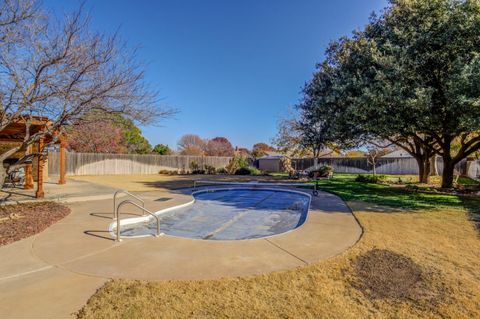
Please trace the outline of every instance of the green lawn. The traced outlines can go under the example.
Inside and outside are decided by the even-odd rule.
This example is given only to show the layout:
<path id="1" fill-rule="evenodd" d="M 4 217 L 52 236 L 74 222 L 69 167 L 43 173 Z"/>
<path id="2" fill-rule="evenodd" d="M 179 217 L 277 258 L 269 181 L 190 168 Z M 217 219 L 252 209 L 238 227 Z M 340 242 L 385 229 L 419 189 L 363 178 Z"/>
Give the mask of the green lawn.
<path id="1" fill-rule="evenodd" d="M 426 193 L 410 191 L 403 188 L 379 184 L 366 184 L 353 181 L 358 174 L 335 174 L 334 177 L 328 180 L 319 180 L 320 189 L 336 194 L 346 201 L 360 201 L 367 202 L 394 207 L 409 209 L 415 209 L 466 208 L 473 213 L 480 213 L 480 197 L 450 195 L 444 194 Z M 404 176 L 395 176 L 395 178 L 403 178 L 407 178 Z"/>

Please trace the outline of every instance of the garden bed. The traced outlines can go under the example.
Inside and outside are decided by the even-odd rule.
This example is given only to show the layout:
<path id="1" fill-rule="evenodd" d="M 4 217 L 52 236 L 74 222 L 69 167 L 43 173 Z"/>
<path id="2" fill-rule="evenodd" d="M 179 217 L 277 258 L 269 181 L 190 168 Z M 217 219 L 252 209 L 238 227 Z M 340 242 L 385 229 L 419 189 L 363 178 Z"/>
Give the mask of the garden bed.
<path id="1" fill-rule="evenodd" d="M 41 232 L 51 225 L 62 219 L 70 213 L 70 209 L 67 207 L 57 203 L 51 202 L 42 202 L 40 203 L 30 203 L 0 206 L 0 246 L 12 243 L 21 239 L 26 238 Z"/>

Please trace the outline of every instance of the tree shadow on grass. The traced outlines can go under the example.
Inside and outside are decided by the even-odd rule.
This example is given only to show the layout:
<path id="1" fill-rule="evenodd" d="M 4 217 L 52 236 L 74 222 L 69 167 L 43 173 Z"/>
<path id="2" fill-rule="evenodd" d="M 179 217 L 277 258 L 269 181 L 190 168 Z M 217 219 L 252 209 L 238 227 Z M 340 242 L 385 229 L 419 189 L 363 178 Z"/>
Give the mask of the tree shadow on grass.
<path id="1" fill-rule="evenodd" d="M 369 203 L 369 206 L 362 205 L 358 206 L 373 212 L 403 212 L 423 210 L 429 210 L 434 211 L 440 209 L 465 209 L 469 214 L 471 219 L 475 224 L 480 232 L 480 196 L 417 192 L 401 188 L 396 188 L 391 186 L 378 184 L 368 184 L 356 182 L 350 179 L 340 178 L 335 178 L 325 181 L 320 181 L 320 189 L 337 195 L 346 201 Z"/>
<path id="2" fill-rule="evenodd" d="M 447 194 L 418 192 L 408 190 L 401 188 L 397 188 L 386 185 L 361 183 L 353 181 L 338 179 L 333 179 L 326 181 L 320 181 L 320 189 L 326 191 L 334 193 L 346 201 L 359 201 L 371 203 L 379 205 L 411 210 L 419 210 L 445 208 L 458 209 L 464 208 L 464 202 L 461 196 Z"/>
<path id="3" fill-rule="evenodd" d="M 471 220 L 475 225 L 478 231 L 480 232 L 480 196 L 462 196 L 461 199 L 464 207 L 467 211 L 469 214 Z"/>

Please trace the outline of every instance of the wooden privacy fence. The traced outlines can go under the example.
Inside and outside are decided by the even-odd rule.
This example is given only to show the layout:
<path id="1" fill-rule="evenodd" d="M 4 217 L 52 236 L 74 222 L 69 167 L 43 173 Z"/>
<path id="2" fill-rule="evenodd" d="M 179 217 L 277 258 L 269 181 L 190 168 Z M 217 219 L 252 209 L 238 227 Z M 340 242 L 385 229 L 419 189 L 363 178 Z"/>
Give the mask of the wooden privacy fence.
<path id="1" fill-rule="evenodd" d="M 355 158 L 340 158 L 336 157 L 328 158 L 324 157 L 317 160 L 317 166 L 329 165 L 333 167 L 334 172 L 341 173 L 366 173 L 371 172 L 373 167 L 368 163 L 367 158 L 363 157 Z M 418 164 L 414 158 L 404 158 L 380 158 L 377 160 L 376 171 L 380 174 L 418 174 Z M 292 165 L 294 169 L 301 170 L 309 169 L 315 166 L 315 160 L 312 158 L 303 158 L 299 159 L 292 159 Z"/>
<path id="2" fill-rule="evenodd" d="M 146 155 L 130 154 L 112 154 L 90 153 L 74 153 L 66 152 L 66 175 L 119 175 L 142 174 L 157 174 L 161 170 L 189 170 L 191 162 L 196 162 L 201 169 L 208 165 L 212 166 L 216 168 L 225 167 L 228 163 L 231 157 L 195 156 Z M 48 164 L 49 174 L 55 175 L 59 175 L 58 152 L 50 152 L 48 155 Z"/>
<path id="3" fill-rule="evenodd" d="M 319 158 L 317 161 L 317 166 L 329 165 L 333 167 L 334 172 L 341 173 L 371 173 L 373 168 L 371 164 L 368 163 L 367 158 L 363 157 L 355 158 L 343 158 L 334 157 L 330 158 Z M 376 166 L 376 172 L 380 174 L 399 174 L 397 175 L 410 174 L 414 175 L 418 173 L 418 164 L 414 158 L 398 157 L 400 158 L 378 158 Z M 474 178 L 478 177 L 480 170 L 480 161 L 469 161 L 468 166 L 466 161 L 464 160 L 456 165 L 456 173 L 458 174 L 467 175 Z M 315 160 L 312 158 L 301 158 L 299 159 L 292 159 L 292 167 L 297 170 L 304 170 L 309 169 L 315 166 Z M 437 156 L 437 169 L 440 174 L 444 166 L 441 158 Z"/>

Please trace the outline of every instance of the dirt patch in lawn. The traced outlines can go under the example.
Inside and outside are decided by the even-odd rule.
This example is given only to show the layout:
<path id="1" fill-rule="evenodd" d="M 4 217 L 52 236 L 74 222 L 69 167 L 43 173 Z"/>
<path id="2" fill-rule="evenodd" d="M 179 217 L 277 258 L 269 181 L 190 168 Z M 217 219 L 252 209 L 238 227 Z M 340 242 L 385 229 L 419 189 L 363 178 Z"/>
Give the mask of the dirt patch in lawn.
<path id="1" fill-rule="evenodd" d="M 419 303 L 433 306 L 438 303 L 444 301 L 446 294 L 445 287 L 433 287 L 426 278 L 430 278 L 439 274 L 426 271 L 418 264 L 408 257 L 385 249 L 372 249 L 356 258 L 354 265 L 357 281 L 353 283 L 353 286 L 363 292 L 368 298 L 375 299 L 389 299 L 397 301 L 412 301 Z"/>
<path id="2" fill-rule="evenodd" d="M 53 202 L 43 202 L 41 203 L 30 203 L 0 206 L 0 246 L 8 244 L 33 235 L 39 233 L 51 225 L 60 220 L 69 214 L 71 210 L 67 207 Z"/>

